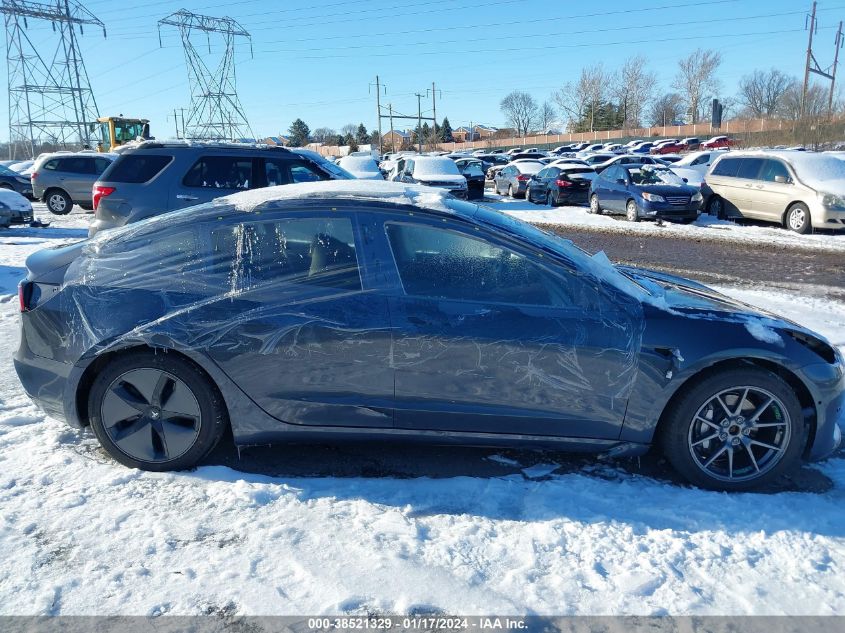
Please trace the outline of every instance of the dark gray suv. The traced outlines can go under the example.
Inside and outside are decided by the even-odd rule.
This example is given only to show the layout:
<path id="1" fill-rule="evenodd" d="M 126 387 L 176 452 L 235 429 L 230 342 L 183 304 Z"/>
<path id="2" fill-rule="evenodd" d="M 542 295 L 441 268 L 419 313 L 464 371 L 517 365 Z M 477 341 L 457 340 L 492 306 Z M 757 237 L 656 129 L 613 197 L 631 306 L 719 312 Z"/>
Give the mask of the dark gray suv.
<path id="1" fill-rule="evenodd" d="M 311 151 L 268 146 L 227 143 L 194 143 L 149 141 L 124 150 L 93 186 L 93 200 L 95 218 L 89 229 L 89 237 L 102 230 L 122 226 L 148 217 L 210 201 L 219 197 L 246 190 L 286 184 L 336 179 L 353 179 L 352 175 Z"/>

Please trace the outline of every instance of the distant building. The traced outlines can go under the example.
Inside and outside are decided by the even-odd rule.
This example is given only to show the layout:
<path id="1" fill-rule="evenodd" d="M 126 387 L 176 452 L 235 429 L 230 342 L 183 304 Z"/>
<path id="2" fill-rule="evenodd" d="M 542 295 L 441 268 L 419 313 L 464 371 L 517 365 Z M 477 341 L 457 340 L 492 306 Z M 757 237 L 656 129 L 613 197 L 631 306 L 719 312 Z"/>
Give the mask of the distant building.
<path id="1" fill-rule="evenodd" d="M 382 145 L 386 148 L 395 146 L 398 149 L 410 144 L 411 139 L 411 135 L 408 131 L 392 130 L 383 135 L 383 140 Z"/>
<path id="2" fill-rule="evenodd" d="M 483 139 L 492 138 L 496 135 L 499 130 L 495 127 L 478 124 L 473 127 L 476 139 Z"/>
<path id="3" fill-rule="evenodd" d="M 282 135 L 278 136 L 274 136 L 265 138 L 263 142 L 268 145 L 275 146 L 285 146 L 289 145 L 290 139 L 285 136 Z"/>

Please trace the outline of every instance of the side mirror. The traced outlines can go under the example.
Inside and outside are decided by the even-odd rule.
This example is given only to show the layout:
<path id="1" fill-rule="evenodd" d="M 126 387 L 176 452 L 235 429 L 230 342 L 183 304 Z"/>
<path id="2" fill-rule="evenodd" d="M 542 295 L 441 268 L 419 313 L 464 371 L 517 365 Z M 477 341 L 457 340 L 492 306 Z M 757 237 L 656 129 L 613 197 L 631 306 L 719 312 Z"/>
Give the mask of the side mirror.
<path id="1" fill-rule="evenodd" d="M 788 182 L 787 178 L 783 176 L 779 175 L 775 176 L 775 180 L 773 180 L 777 183 L 783 184 L 787 184 Z"/>
<path id="2" fill-rule="evenodd" d="M 688 183 L 689 182 L 687 178 L 682 178 L 682 179 L 684 183 Z"/>
<path id="3" fill-rule="evenodd" d="M 617 178 L 616 180 L 617 184 L 626 185 L 627 183 L 626 179 L 622 178 Z"/>

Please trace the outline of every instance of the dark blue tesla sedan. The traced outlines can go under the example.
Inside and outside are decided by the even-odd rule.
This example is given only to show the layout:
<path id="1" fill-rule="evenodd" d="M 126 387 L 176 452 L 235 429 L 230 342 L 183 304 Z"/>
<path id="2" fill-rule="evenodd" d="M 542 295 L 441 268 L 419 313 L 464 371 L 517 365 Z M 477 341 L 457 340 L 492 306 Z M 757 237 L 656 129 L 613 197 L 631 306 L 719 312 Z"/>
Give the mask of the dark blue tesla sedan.
<path id="1" fill-rule="evenodd" d="M 699 188 L 687 185 L 685 181 L 665 166 L 657 165 L 629 165 L 617 164 L 605 169 L 591 182 L 590 199 L 590 212 L 596 214 L 607 211 L 625 214 L 628 221 L 636 222 L 642 219 L 665 219 L 691 222 L 697 219 L 703 200 Z"/>
<path id="2" fill-rule="evenodd" d="M 482 206 L 460 201 L 441 191 L 395 183 L 328 182 L 247 192 L 109 231 L 78 245 L 36 253 L 27 261 L 28 275 L 20 286 L 22 340 L 14 362 L 24 389 L 45 412 L 77 426 L 90 426 L 107 452 L 126 466 L 156 471 L 190 468 L 204 458 L 229 427 L 238 445 L 332 438 L 369 441 L 399 439 L 479 445 L 524 445 L 634 456 L 657 444 L 680 473 L 699 486 L 735 490 L 762 484 L 806 460 L 820 460 L 838 447 L 845 381 L 842 355 L 824 338 L 796 324 L 749 308 L 694 282 L 637 269 L 615 267 L 600 253 L 591 257 L 569 242 Z"/>

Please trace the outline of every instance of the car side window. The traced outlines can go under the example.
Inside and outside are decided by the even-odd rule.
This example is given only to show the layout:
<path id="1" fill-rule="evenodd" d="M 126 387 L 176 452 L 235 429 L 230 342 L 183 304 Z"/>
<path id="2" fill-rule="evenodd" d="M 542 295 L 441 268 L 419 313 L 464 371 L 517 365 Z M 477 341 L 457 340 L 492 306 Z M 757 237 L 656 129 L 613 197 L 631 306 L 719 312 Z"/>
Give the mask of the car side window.
<path id="1" fill-rule="evenodd" d="M 58 169 L 60 161 L 57 159 L 52 159 L 46 162 L 45 162 L 41 169 L 50 171 L 54 171 Z"/>
<path id="2" fill-rule="evenodd" d="M 95 158 L 94 161 L 94 173 L 98 175 L 102 174 L 111 163 L 112 162 L 104 158 Z"/>
<path id="3" fill-rule="evenodd" d="M 214 228 L 211 232 L 212 272 L 226 275 L 228 285 L 232 291 L 241 291 L 274 283 L 294 283 L 350 290 L 360 290 L 361 286 L 352 221 L 347 218 L 294 218 L 268 222 L 242 223 Z"/>
<path id="4" fill-rule="evenodd" d="M 575 288 L 584 283 L 573 277 L 570 283 L 546 270 L 523 256 L 479 238 L 456 231 L 437 227 L 400 223 L 386 223 L 385 228 L 403 288 L 407 295 L 430 298 L 558 307 L 570 307 L 577 304 Z"/>
<path id="5" fill-rule="evenodd" d="M 277 160 L 272 158 L 266 158 L 264 161 L 264 168 L 266 183 L 267 186 L 275 186 L 289 184 L 291 183 L 289 169 L 290 161 Z"/>
<path id="6" fill-rule="evenodd" d="M 58 167 L 58 171 L 80 174 L 93 174 L 93 162 L 84 157 L 68 157 L 60 159 Z"/>
<path id="7" fill-rule="evenodd" d="M 731 177 L 736 177 L 738 172 L 739 166 L 741 159 L 735 158 L 721 158 L 715 165 L 712 170 L 712 175 Z"/>
<path id="8" fill-rule="evenodd" d="M 704 164 L 706 164 L 709 157 L 708 155 L 702 155 L 693 160 L 690 164 L 692 166 Z"/>
<path id="9" fill-rule="evenodd" d="M 778 176 L 782 177 L 787 181 L 791 178 L 785 165 L 779 161 L 771 159 L 766 159 L 760 175 L 760 179 L 769 182 L 775 182 Z"/>
<path id="10" fill-rule="evenodd" d="M 253 185 L 252 168 L 252 159 L 248 157 L 216 156 L 205 156 L 198 159 L 183 178 L 183 185 L 187 187 L 227 189 L 248 189 Z"/>
<path id="11" fill-rule="evenodd" d="M 290 179 L 292 183 L 315 182 L 327 179 L 327 176 L 310 165 L 303 163 L 293 163 L 290 168 Z"/>
<path id="12" fill-rule="evenodd" d="M 538 179 L 542 179 L 547 177 L 551 174 L 549 169 L 542 169 L 541 171 L 536 174 Z"/>
<path id="13" fill-rule="evenodd" d="M 414 169 L 414 161 L 412 160 L 407 160 L 405 164 L 404 173 L 409 174 L 409 175 L 413 173 Z"/>
<path id="14" fill-rule="evenodd" d="M 739 168 L 737 173 L 737 177 L 747 179 L 758 179 L 762 167 L 765 159 L 757 158 L 743 158 L 740 163 Z"/>

